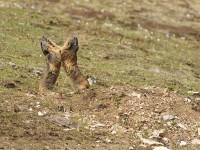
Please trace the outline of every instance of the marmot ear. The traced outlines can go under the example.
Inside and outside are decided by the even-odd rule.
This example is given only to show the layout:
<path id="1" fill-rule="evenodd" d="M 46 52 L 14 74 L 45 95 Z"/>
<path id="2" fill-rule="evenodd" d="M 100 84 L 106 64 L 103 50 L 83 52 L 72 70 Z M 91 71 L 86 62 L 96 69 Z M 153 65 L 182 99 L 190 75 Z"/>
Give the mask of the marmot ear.
<path id="1" fill-rule="evenodd" d="M 63 49 L 66 50 L 73 50 L 71 51 L 77 52 L 79 48 L 78 42 L 78 38 L 75 36 L 73 36 L 64 44 Z"/>
<path id="2" fill-rule="evenodd" d="M 48 39 L 44 36 L 43 36 L 40 41 L 41 48 L 44 55 L 46 56 L 49 52 L 49 45 L 48 47 L 49 44 Z"/>
<path id="3" fill-rule="evenodd" d="M 57 48 L 57 45 L 52 41 L 48 39 L 44 36 L 43 36 L 40 41 L 41 48 L 44 55 L 46 56 L 50 51 L 51 49 L 53 51 L 56 46 Z"/>

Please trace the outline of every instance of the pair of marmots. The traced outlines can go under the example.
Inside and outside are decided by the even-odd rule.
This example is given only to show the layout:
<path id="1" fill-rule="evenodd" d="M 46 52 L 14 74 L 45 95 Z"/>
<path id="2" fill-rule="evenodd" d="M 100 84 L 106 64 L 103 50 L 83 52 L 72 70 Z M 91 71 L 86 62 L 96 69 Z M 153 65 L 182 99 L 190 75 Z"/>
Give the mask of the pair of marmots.
<path id="1" fill-rule="evenodd" d="M 57 44 L 50 40 L 45 37 L 42 37 L 41 41 L 41 47 L 42 51 L 45 56 L 47 65 L 46 71 L 43 74 L 43 76 L 39 84 L 39 88 L 40 92 L 44 92 L 48 90 L 52 89 L 59 75 L 60 70 L 61 66 L 62 65 L 72 81 L 75 87 L 81 90 L 89 87 L 89 83 L 87 79 L 82 74 L 79 69 L 77 62 L 77 52 L 79 48 L 78 41 L 77 37 L 73 36 L 62 46 L 63 47 L 57 45 Z"/>

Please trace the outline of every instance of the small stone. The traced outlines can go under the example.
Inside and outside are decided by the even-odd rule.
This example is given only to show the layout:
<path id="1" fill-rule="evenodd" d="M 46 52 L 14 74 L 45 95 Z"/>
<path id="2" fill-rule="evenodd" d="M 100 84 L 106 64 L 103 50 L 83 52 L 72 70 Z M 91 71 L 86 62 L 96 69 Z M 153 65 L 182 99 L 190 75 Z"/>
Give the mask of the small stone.
<path id="1" fill-rule="evenodd" d="M 37 77 L 41 76 L 42 74 L 42 69 L 38 68 L 33 68 L 31 71 L 32 75 L 36 76 Z"/>
<path id="2" fill-rule="evenodd" d="M 106 143 L 111 143 L 112 142 L 111 139 L 107 138 L 105 140 Z"/>
<path id="3" fill-rule="evenodd" d="M 131 146 L 130 145 L 129 150 L 133 150 L 135 149 Z"/>
<path id="4" fill-rule="evenodd" d="M 191 103 L 191 99 L 190 98 L 186 98 L 185 97 L 184 102 L 189 103 Z"/>
<path id="5" fill-rule="evenodd" d="M 66 128 L 62 130 L 67 131 L 68 131 L 76 129 L 74 128 Z"/>
<path id="6" fill-rule="evenodd" d="M 169 143 L 169 139 L 165 137 L 163 138 L 162 139 L 164 143 Z"/>
<path id="7" fill-rule="evenodd" d="M 187 142 L 183 141 L 181 141 L 180 144 L 180 146 L 186 146 L 187 144 Z"/>
<path id="8" fill-rule="evenodd" d="M 163 112 L 163 109 L 161 108 L 155 108 L 154 112 L 156 113 L 160 113 L 159 114 Z"/>
<path id="9" fill-rule="evenodd" d="M 168 121 L 167 124 L 167 126 L 171 127 L 172 126 L 172 122 Z"/>
<path id="10" fill-rule="evenodd" d="M 196 96 L 200 95 L 200 92 L 196 91 L 188 91 L 188 94 L 190 94 L 194 96 Z"/>
<path id="11" fill-rule="evenodd" d="M 66 110 L 64 106 L 62 105 L 60 106 L 58 106 L 58 111 L 61 112 L 66 112 Z"/>
<path id="12" fill-rule="evenodd" d="M 127 96 L 129 96 L 134 97 L 141 98 L 141 94 L 138 93 L 134 91 L 132 93 Z"/>
<path id="13" fill-rule="evenodd" d="M 47 120 L 59 126 L 66 127 L 64 128 L 72 129 L 76 128 L 77 130 L 78 125 L 77 123 L 71 120 L 71 114 L 66 112 L 64 113 L 58 113 L 55 115 L 50 115 L 50 116 L 48 115 L 45 117 Z"/>
<path id="14" fill-rule="evenodd" d="M 187 128 L 184 124 L 178 123 L 177 126 L 185 130 L 187 130 Z"/>
<path id="15" fill-rule="evenodd" d="M 198 112 L 200 112 L 200 99 L 194 99 L 196 100 L 192 101 L 192 109 Z"/>
<path id="16" fill-rule="evenodd" d="M 200 128 L 199 129 L 198 127 L 197 132 L 200 137 Z"/>
<path id="17" fill-rule="evenodd" d="M 154 130 L 152 134 L 151 138 L 159 138 L 164 137 L 166 130 L 164 129 L 160 129 L 162 130 Z"/>
<path id="18" fill-rule="evenodd" d="M 139 147 L 143 148 L 147 148 L 147 145 L 143 144 L 140 144 Z"/>
<path id="19" fill-rule="evenodd" d="M 8 83 L 4 83 L 4 87 L 9 88 L 16 88 L 16 84 L 13 82 L 6 82 Z"/>
<path id="20" fill-rule="evenodd" d="M 147 139 L 142 137 L 142 135 L 138 135 L 143 144 L 150 146 L 161 146 L 164 144 L 159 142 L 158 142 L 151 139 Z"/>
<path id="21" fill-rule="evenodd" d="M 168 121 L 176 119 L 175 118 L 175 116 L 171 115 L 163 115 L 162 118 L 164 121 Z"/>
<path id="22" fill-rule="evenodd" d="M 101 141 L 99 140 L 97 140 L 96 143 L 101 143 Z"/>
<path id="23" fill-rule="evenodd" d="M 18 68 L 17 67 L 17 65 L 15 63 L 11 62 L 9 62 L 8 65 L 9 65 L 14 69 Z"/>
<path id="24" fill-rule="evenodd" d="M 114 134 L 119 133 L 123 133 L 127 132 L 127 129 L 126 129 L 118 124 L 114 124 L 111 128 L 111 133 Z"/>
<path id="25" fill-rule="evenodd" d="M 105 124 L 99 123 L 95 123 L 97 124 L 91 125 L 91 128 L 96 128 L 105 127 Z"/>
<path id="26" fill-rule="evenodd" d="M 113 133 L 113 135 L 117 133 L 114 129 L 111 133 L 112 135 Z"/>
<path id="27" fill-rule="evenodd" d="M 47 112 L 45 111 L 41 112 L 40 110 L 38 113 L 38 116 L 43 116 L 47 114 Z"/>
<path id="28" fill-rule="evenodd" d="M 26 93 L 26 96 L 29 97 L 36 97 L 36 95 L 30 93 Z"/>
<path id="29" fill-rule="evenodd" d="M 96 84 L 96 78 L 94 77 L 90 77 L 87 79 L 90 85 Z"/>
<path id="30" fill-rule="evenodd" d="M 38 108 L 41 106 L 39 105 L 34 106 L 37 108 Z"/>
<path id="31" fill-rule="evenodd" d="M 152 150 L 169 150 L 171 149 L 167 149 L 169 148 L 162 146 L 158 146 L 160 147 L 156 147 Z"/>
<path id="32" fill-rule="evenodd" d="M 198 139 L 193 139 L 191 142 L 191 144 L 196 145 L 200 145 L 200 140 Z"/>

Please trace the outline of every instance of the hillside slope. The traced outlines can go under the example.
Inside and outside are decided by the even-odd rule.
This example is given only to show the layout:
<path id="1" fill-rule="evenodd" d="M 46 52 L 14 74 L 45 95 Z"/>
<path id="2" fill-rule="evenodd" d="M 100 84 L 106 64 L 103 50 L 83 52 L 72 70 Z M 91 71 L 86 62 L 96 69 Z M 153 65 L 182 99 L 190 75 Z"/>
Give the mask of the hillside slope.
<path id="1" fill-rule="evenodd" d="M 192 103 L 200 98 L 200 58 L 199 46 L 200 32 L 200 2 L 196 0 L 128 0 L 124 1 L 120 0 L 113 1 L 109 0 L 82 0 L 78 1 L 52 0 L 41 1 L 37 0 L 0 0 L 0 15 L 1 19 L 0 26 L 0 114 L 0 149 L 84 149 L 117 149 L 121 150 L 134 149 L 151 149 L 156 145 L 163 145 L 171 149 L 199 149 L 198 144 L 200 137 L 200 121 L 199 112 L 192 109 Z M 80 47 L 78 54 L 78 63 L 83 73 L 95 79 L 96 83 L 87 91 L 75 93 L 67 76 L 62 70 L 55 88 L 52 93 L 42 96 L 38 94 L 38 83 L 45 66 L 45 61 L 39 45 L 39 39 L 44 35 L 61 44 L 73 33 L 78 36 Z M 151 139 L 160 143 L 146 144 L 144 139 Z M 162 132 L 156 137 L 155 133 Z"/>

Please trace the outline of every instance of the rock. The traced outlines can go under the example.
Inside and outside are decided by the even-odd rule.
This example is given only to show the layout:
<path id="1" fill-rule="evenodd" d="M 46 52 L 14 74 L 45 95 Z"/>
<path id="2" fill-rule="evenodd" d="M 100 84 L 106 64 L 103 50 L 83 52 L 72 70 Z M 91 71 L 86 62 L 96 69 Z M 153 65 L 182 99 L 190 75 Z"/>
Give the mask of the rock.
<path id="1" fill-rule="evenodd" d="M 162 137 L 162 141 L 166 144 L 168 144 L 170 142 L 168 138 L 164 137 L 163 139 Z"/>
<path id="2" fill-rule="evenodd" d="M 36 95 L 34 94 L 28 93 L 24 94 L 28 97 L 36 97 Z"/>
<path id="3" fill-rule="evenodd" d="M 180 144 L 180 146 L 186 146 L 187 144 L 187 142 L 183 141 L 181 141 Z"/>
<path id="4" fill-rule="evenodd" d="M 41 76 L 42 74 L 42 69 L 40 68 L 34 68 L 29 71 L 33 74 L 31 75 L 33 75 L 37 77 Z"/>
<path id="5" fill-rule="evenodd" d="M 198 139 L 193 139 L 191 142 L 191 144 L 196 145 L 200 145 L 200 140 Z"/>
<path id="6" fill-rule="evenodd" d="M 162 118 L 164 121 L 170 121 L 175 119 L 175 116 L 171 115 L 163 115 Z"/>
<path id="7" fill-rule="evenodd" d="M 172 126 L 172 122 L 168 121 L 167 124 L 167 126 L 171 127 Z"/>
<path id="8" fill-rule="evenodd" d="M 188 94 L 191 94 L 193 96 L 200 96 L 200 92 L 196 91 L 188 91 Z"/>
<path id="9" fill-rule="evenodd" d="M 10 65 L 13 69 L 17 69 L 17 65 L 15 63 L 11 62 L 9 62 L 8 65 Z"/>
<path id="10" fill-rule="evenodd" d="M 133 97 L 141 98 L 141 94 L 138 93 L 134 91 L 130 94 L 127 95 Z"/>
<path id="11" fill-rule="evenodd" d="M 49 121 L 56 124 L 56 125 L 66 127 L 64 128 L 68 128 L 68 130 L 71 129 L 77 128 L 77 124 L 76 123 L 72 121 L 71 116 L 71 114 L 66 112 L 64 113 L 57 113 L 56 115 L 46 116 L 45 118 Z"/>
<path id="12" fill-rule="evenodd" d="M 163 145 L 162 143 L 149 139 L 142 138 L 141 141 L 145 144 L 150 146 Z"/>
<path id="13" fill-rule="evenodd" d="M 64 106 L 62 105 L 60 106 L 58 106 L 58 111 L 61 112 L 66 112 L 66 110 Z"/>
<path id="14" fill-rule="evenodd" d="M 166 147 L 162 146 L 161 146 L 157 146 L 159 147 L 156 147 L 152 150 L 171 150 Z"/>
<path id="15" fill-rule="evenodd" d="M 164 136 L 166 132 L 166 130 L 164 129 L 160 129 L 162 130 L 154 130 L 151 137 L 149 138 L 154 138 L 158 139 L 164 137 Z"/>
<path id="16" fill-rule="evenodd" d="M 111 128 L 111 134 L 122 133 L 128 132 L 126 131 L 128 130 L 118 124 L 114 124 Z"/>
<path id="17" fill-rule="evenodd" d="M 187 130 L 187 128 L 184 124 L 178 123 L 177 126 L 185 130 Z"/>
<path id="18" fill-rule="evenodd" d="M 192 101 L 192 109 L 198 112 L 200 112 L 200 99 L 194 99 L 196 100 Z"/>
<path id="19" fill-rule="evenodd" d="M 101 123 L 97 123 L 90 126 L 92 128 L 96 128 L 105 127 L 106 125 Z"/>
<path id="20" fill-rule="evenodd" d="M 161 114 L 163 112 L 163 108 L 155 108 L 154 111 L 156 113 Z"/>
<path id="21" fill-rule="evenodd" d="M 130 145 L 129 150 L 133 150 L 135 149 L 131 146 Z"/>
<path id="22" fill-rule="evenodd" d="M 143 149 L 146 149 L 147 147 L 147 145 L 141 144 L 138 146 Z"/>
<path id="23" fill-rule="evenodd" d="M 66 128 L 62 130 L 67 131 L 68 131 L 76 129 L 74 128 Z"/>
<path id="24" fill-rule="evenodd" d="M 158 142 L 151 139 L 148 139 L 144 138 L 140 135 L 138 135 L 143 144 L 150 146 L 161 146 L 165 144 Z"/>
<path id="25" fill-rule="evenodd" d="M 200 136 L 200 128 L 197 129 L 198 136 Z"/>
<path id="26" fill-rule="evenodd" d="M 6 82 L 5 84 L 4 82 L 4 87 L 9 88 L 16 88 L 17 87 L 15 83 L 13 82 Z"/>
<path id="27" fill-rule="evenodd" d="M 47 112 L 45 111 L 41 111 L 43 112 L 39 111 L 38 114 L 38 116 L 43 116 L 47 114 Z"/>
<path id="28" fill-rule="evenodd" d="M 188 97 L 184 99 L 184 102 L 189 103 L 191 103 L 192 100 Z"/>
<path id="29" fill-rule="evenodd" d="M 106 143 L 111 143 L 113 141 L 111 139 L 107 138 L 105 140 Z"/>
<path id="30" fill-rule="evenodd" d="M 96 84 L 96 78 L 91 76 L 92 77 L 90 77 L 87 79 L 90 85 Z"/>

